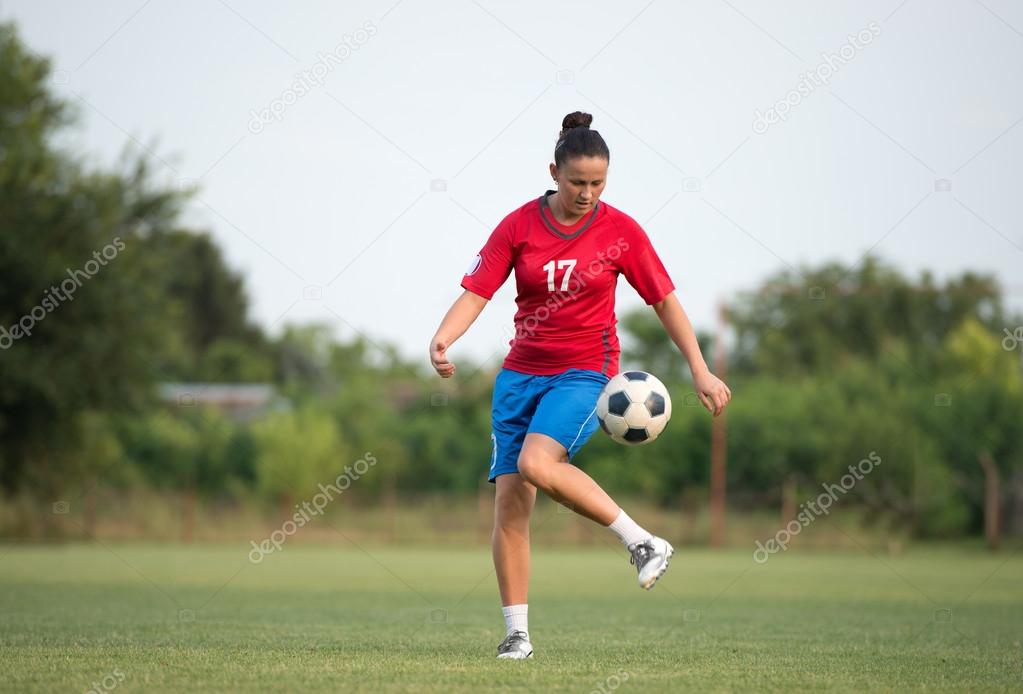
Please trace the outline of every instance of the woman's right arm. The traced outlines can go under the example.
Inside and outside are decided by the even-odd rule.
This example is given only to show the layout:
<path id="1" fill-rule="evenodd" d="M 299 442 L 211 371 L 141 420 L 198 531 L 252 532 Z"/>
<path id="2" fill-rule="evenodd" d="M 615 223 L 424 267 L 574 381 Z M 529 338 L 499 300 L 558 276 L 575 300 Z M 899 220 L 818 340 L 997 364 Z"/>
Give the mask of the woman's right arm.
<path id="1" fill-rule="evenodd" d="M 446 351 L 456 340 L 462 336 L 479 315 L 489 301 L 485 298 L 466 289 L 461 296 L 455 301 L 443 319 L 430 345 L 430 357 L 432 365 L 441 377 L 448 378 L 455 373 L 455 365 L 446 358 Z"/>

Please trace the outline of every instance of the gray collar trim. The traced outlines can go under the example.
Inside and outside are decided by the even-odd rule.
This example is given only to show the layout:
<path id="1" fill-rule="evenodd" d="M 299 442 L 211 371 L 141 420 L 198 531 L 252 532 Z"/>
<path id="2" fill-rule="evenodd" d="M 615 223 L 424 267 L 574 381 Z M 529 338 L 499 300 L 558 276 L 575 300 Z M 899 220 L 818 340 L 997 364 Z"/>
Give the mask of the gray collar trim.
<path id="1" fill-rule="evenodd" d="M 574 239 L 586 230 L 597 217 L 600 207 L 600 201 L 594 206 L 594 210 L 589 217 L 581 227 L 573 233 L 569 234 L 564 233 L 552 224 L 543 211 L 550 208 L 547 201 L 548 196 L 556 192 L 553 190 L 547 190 L 539 199 L 539 210 L 540 216 L 546 228 L 557 236 L 563 239 Z"/>

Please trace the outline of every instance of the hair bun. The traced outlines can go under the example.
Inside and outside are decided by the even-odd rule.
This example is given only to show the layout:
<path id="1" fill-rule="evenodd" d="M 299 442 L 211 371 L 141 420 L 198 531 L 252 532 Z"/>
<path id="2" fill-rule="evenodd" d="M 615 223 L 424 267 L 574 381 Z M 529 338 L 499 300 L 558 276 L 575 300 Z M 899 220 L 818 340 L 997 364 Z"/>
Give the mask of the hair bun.
<path id="1" fill-rule="evenodd" d="M 562 130 L 559 137 L 564 137 L 567 132 L 572 128 L 581 127 L 589 128 L 593 119 L 593 115 L 584 112 L 576 111 L 565 116 L 562 122 Z"/>

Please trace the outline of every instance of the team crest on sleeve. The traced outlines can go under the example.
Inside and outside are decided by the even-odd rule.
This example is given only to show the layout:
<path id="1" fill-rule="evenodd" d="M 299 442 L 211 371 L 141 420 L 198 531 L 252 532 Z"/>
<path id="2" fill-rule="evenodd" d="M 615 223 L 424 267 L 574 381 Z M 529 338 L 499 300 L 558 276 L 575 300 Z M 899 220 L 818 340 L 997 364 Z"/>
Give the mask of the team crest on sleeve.
<path id="1" fill-rule="evenodd" d="M 474 259 L 470 267 L 466 273 L 467 276 L 471 276 L 475 274 L 480 268 L 482 263 L 482 258 L 480 254 L 477 254 Z"/>

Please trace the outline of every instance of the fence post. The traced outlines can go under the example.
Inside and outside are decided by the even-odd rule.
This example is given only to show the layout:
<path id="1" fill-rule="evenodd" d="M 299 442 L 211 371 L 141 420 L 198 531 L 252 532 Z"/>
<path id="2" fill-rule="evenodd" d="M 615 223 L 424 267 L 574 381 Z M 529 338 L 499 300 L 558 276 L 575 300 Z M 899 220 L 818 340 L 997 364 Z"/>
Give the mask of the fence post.
<path id="1" fill-rule="evenodd" d="M 1000 521 L 999 514 L 1000 479 L 997 467 L 989 451 L 983 449 L 978 456 L 979 462 L 984 471 L 985 477 L 985 492 L 984 511 L 985 533 L 988 546 L 991 551 L 999 550 Z"/>

